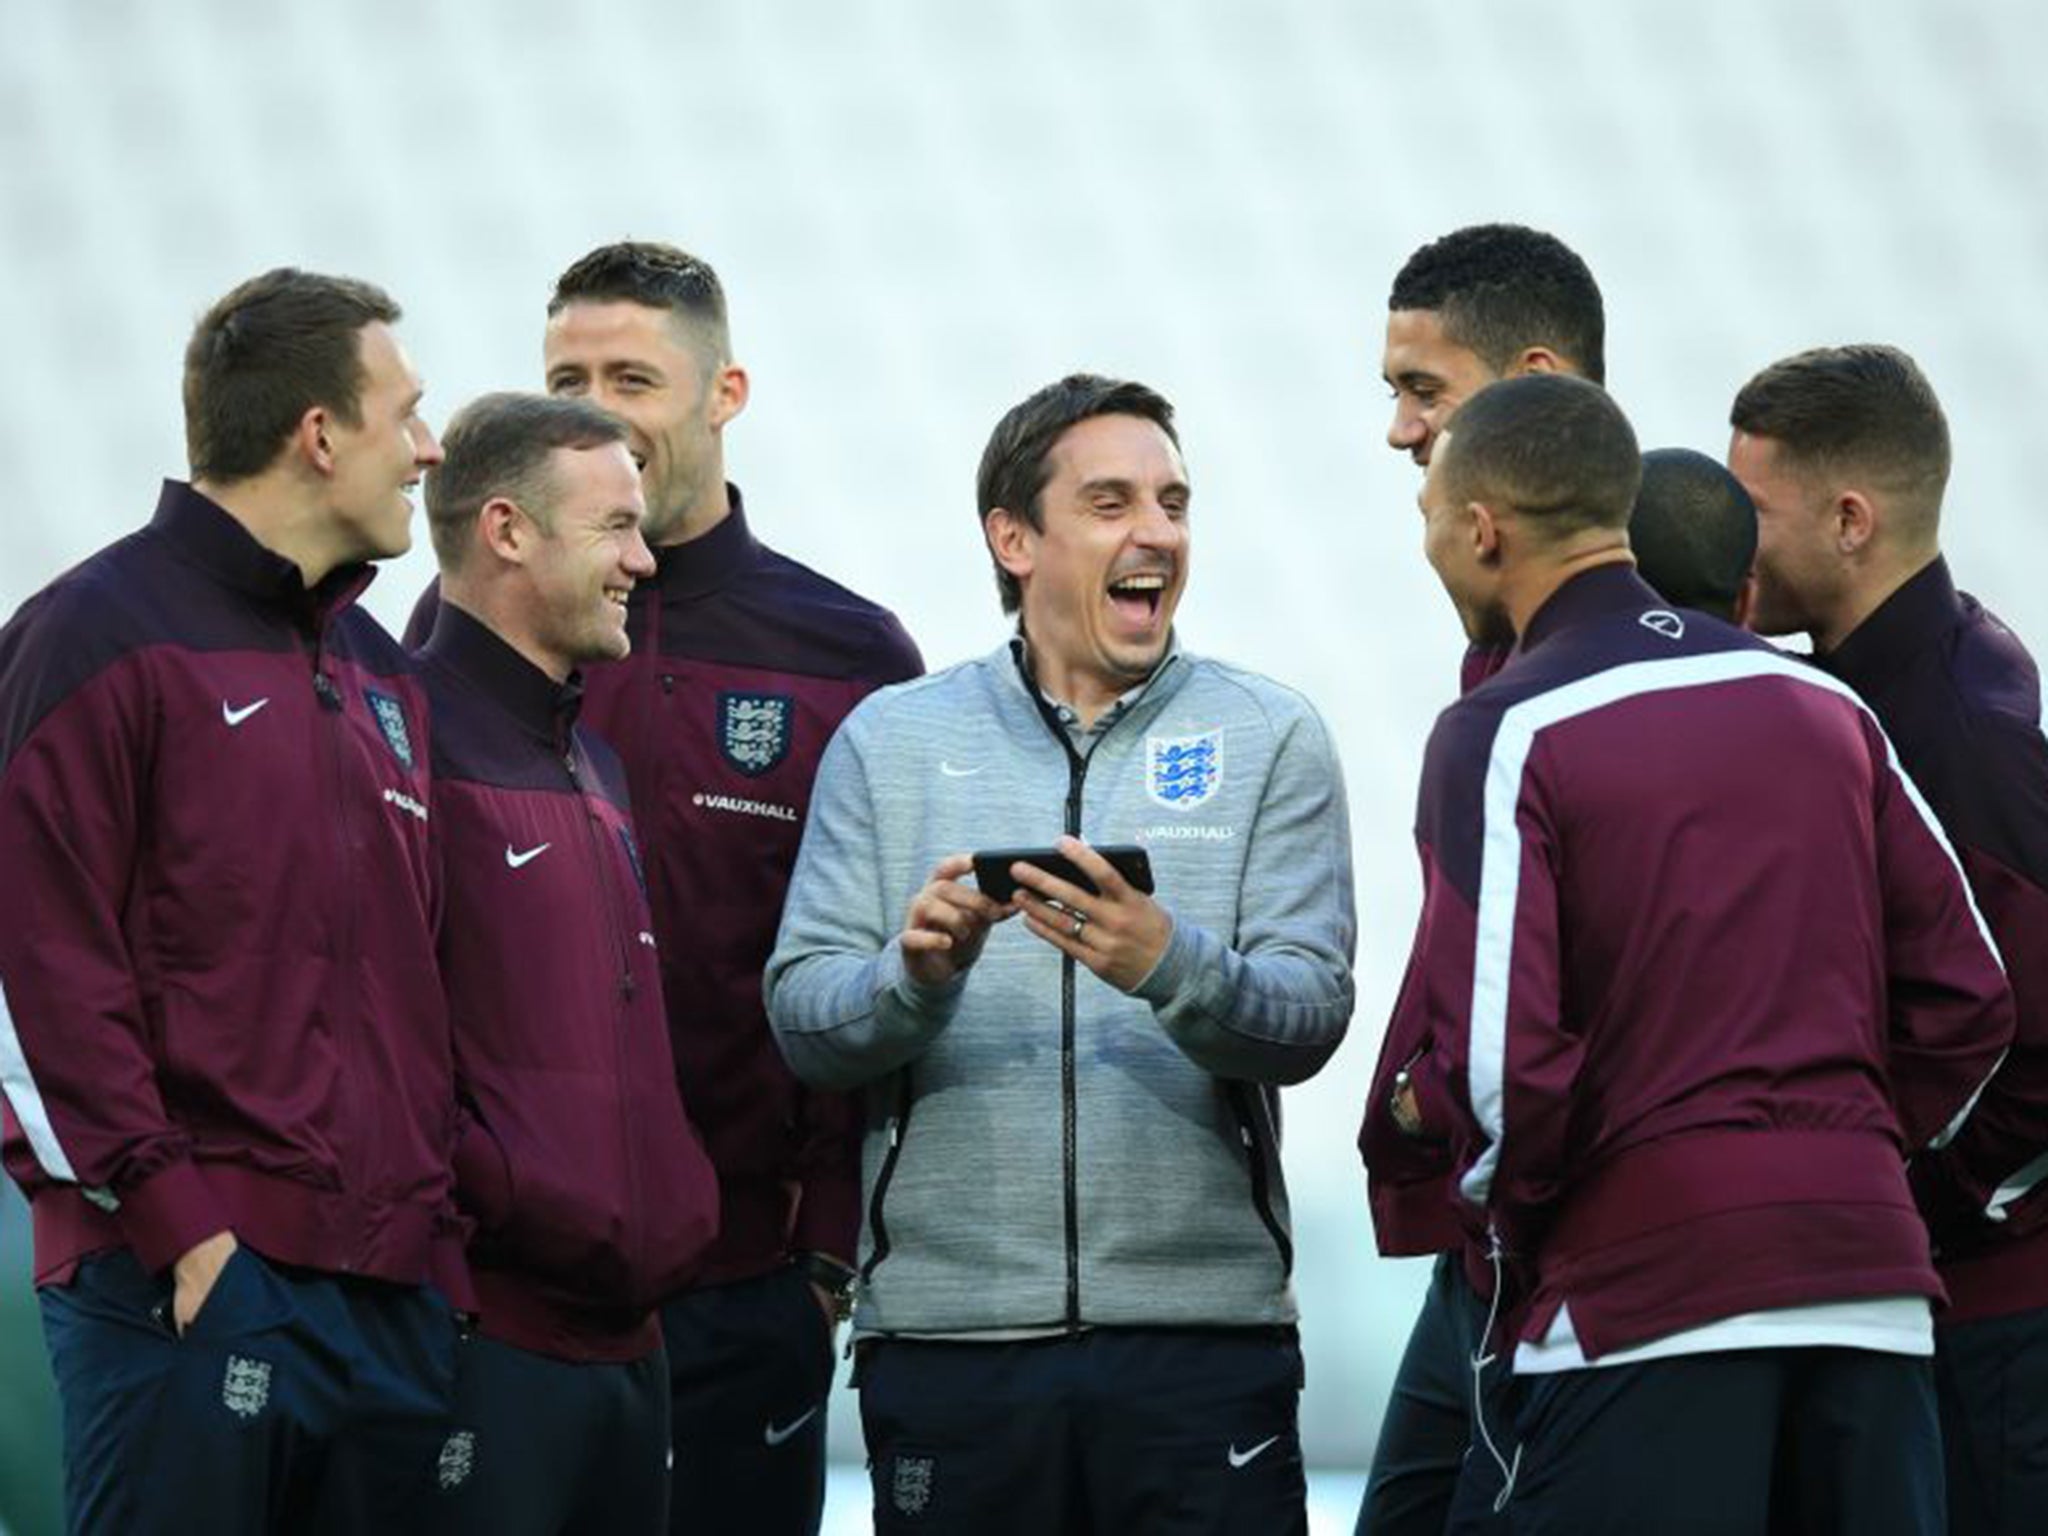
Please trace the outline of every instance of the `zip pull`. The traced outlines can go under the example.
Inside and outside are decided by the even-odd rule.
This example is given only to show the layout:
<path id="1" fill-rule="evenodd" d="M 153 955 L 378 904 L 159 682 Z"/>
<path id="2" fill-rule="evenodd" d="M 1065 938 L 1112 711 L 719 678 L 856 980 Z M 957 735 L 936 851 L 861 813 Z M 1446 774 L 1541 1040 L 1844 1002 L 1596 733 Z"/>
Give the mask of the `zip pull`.
<path id="1" fill-rule="evenodd" d="M 343 706 L 341 695 L 333 683 L 323 671 L 316 670 L 313 674 L 313 687 L 320 704 L 329 711 L 339 712 Z"/>
<path id="2" fill-rule="evenodd" d="M 1519 1471 L 1523 1447 L 1517 1443 L 1511 1460 L 1503 1456 L 1490 1431 L 1485 1418 L 1484 1370 L 1499 1357 L 1488 1350 L 1498 1317 L 1504 1279 L 1504 1248 L 1497 1228 L 1489 1222 L 1487 1256 L 1492 1267 L 1493 1291 L 1484 1328 L 1470 1360 L 1473 1394 L 1473 1421 L 1486 1450 L 1503 1475 L 1503 1487 L 1492 1503 L 1492 1512 L 1499 1514 L 1505 1510 L 1512 1496 Z"/>

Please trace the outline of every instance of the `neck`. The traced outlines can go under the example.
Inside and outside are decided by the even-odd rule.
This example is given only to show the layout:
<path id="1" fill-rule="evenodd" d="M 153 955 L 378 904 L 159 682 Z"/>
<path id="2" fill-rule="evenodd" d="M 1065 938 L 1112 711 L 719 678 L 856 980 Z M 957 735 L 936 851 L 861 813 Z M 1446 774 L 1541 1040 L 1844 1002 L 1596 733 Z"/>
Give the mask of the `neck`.
<path id="1" fill-rule="evenodd" d="M 1027 635 L 1025 639 L 1027 657 L 1030 661 L 1032 677 L 1042 692 L 1073 710 L 1084 730 L 1090 728 L 1124 693 L 1145 681 L 1144 677 L 1109 679 L 1095 673 L 1067 666 L 1034 646 Z"/>
<path id="2" fill-rule="evenodd" d="M 331 520 L 322 508 L 279 473 L 274 471 L 226 484 L 204 479 L 194 481 L 193 488 L 223 508 L 262 545 L 297 566 L 303 583 L 310 590 L 351 557 L 337 542 Z"/>
<path id="3" fill-rule="evenodd" d="M 520 617 L 519 606 L 501 584 L 444 574 L 442 578 L 442 600 L 464 611 L 558 685 L 565 682 L 573 666 L 541 641 Z"/>
<path id="4" fill-rule="evenodd" d="M 1597 536 L 1605 542 L 1589 542 L 1583 545 L 1568 544 L 1541 560 L 1502 576 L 1501 601 L 1517 636 L 1525 634 L 1532 618 L 1566 582 L 1588 571 L 1608 565 L 1633 565 L 1634 559 L 1623 535 L 1604 530 Z"/>
<path id="5" fill-rule="evenodd" d="M 1874 560 L 1868 567 L 1857 572 L 1844 586 L 1837 598 L 1811 625 L 1810 636 L 1816 654 L 1827 654 L 1840 646 L 1899 589 L 1939 558 L 1939 548 L 1917 548 Z"/>
<path id="6" fill-rule="evenodd" d="M 721 463 L 714 466 L 706 488 L 691 497 L 672 530 L 656 541 L 657 547 L 670 547 L 688 543 L 705 535 L 728 518 L 731 511 L 730 499 Z"/>

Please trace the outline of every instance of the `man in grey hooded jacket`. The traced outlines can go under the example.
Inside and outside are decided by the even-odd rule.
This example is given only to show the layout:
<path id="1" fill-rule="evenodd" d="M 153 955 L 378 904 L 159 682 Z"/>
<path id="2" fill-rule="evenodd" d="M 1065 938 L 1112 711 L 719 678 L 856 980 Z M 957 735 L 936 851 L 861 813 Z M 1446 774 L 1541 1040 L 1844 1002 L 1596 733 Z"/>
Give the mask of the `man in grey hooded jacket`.
<path id="1" fill-rule="evenodd" d="M 1188 573 L 1189 490 L 1169 403 L 1142 385 L 1077 374 L 1039 391 L 1003 417 L 980 465 L 979 512 L 1007 610 L 1019 613 L 1019 636 L 993 654 L 873 695 L 846 720 L 824 757 L 767 987 L 776 1035 L 796 1074 L 819 1086 L 867 1091 L 858 1373 L 879 1530 L 1305 1532 L 1289 1221 L 1278 1153 L 1278 1088 L 1318 1071 L 1340 1042 L 1352 1008 L 1353 899 L 1342 781 L 1326 727 L 1302 697 L 1262 677 L 1179 651 L 1171 622 Z M 1019 862 L 1017 895 L 999 904 L 971 882 L 972 851 L 1056 844 L 1091 880 L 1093 892 Z M 1136 843 L 1147 849 L 1158 897 L 1137 890 L 1095 848 Z"/>

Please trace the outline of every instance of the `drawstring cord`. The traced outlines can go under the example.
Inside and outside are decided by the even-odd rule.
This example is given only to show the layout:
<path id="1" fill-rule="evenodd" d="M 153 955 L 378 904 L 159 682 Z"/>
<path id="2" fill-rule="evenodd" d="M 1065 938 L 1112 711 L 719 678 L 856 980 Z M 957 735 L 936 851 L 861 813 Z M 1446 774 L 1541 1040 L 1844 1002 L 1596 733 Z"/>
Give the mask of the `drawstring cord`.
<path id="1" fill-rule="evenodd" d="M 1474 1422 L 1482 1442 L 1503 1475 L 1503 1487 L 1493 1502 L 1492 1511 L 1497 1514 L 1504 1510 L 1512 1496 L 1522 1457 L 1522 1445 L 1515 1446 L 1512 1462 L 1504 1457 L 1488 1428 L 1485 1415 L 1484 1370 L 1499 1357 L 1487 1351 L 1498 1316 L 1503 1285 L 1503 1251 L 1497 1230 L 1490 1228 L 1488 1257 L 1493 1271 L 1493 1290 L 1483 1331 L 1471 1359 Z"/>

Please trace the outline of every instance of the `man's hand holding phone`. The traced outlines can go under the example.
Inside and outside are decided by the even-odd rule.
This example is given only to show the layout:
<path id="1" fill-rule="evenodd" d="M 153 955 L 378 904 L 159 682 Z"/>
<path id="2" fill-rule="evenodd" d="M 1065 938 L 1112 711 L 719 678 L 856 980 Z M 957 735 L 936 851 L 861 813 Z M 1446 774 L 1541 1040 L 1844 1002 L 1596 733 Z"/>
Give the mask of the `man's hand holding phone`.
<path id="1" fill-rule="evenodd" d="M 1016 903 L 997 903 L 960 879 L 972 869 L 972 855 L 963 853 L 942 859 L 910 904 L 900 939 L 905 969 L 911 979 L 925 986 L 943 986 L 963 973 L 977 960 L 991 926 L 1016 914 Z"/>
<path id="2" fill-rule="evenodd" d="M 1123 992 L 1130 993 L 1157 965 L 1171 937 L 1172 920 L 1152 897 L 1132 884 L 1110 861 L 1077 837 L 1062 837 L 1056 847 L 1098 888 L 1094 895 L 1032 864 L 1020 862 L 1011 867 L 1019 888 L 1014 900 L 1024 915 L 1028 930 Z"/>

